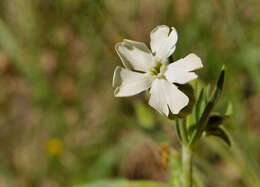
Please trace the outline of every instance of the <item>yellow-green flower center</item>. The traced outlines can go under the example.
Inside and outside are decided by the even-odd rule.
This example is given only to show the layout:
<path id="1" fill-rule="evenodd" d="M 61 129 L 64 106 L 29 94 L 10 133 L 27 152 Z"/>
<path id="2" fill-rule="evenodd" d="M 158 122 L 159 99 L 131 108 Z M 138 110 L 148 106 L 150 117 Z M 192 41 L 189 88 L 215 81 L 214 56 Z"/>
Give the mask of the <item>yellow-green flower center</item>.
<path id="1" fill-rule="evenodd" d="M 157 64 L 157 65 L 151 69 L 151 74 L 155 76 L 156 76 L 160 73 L 162 65 L 164 65 L 160 62 L 158 63 Z"/>
<path id="2" fill-rule="evenodd" d="M 156 77 L 158 78 L 162 78 L 164 77 L 164 73 L 166 70 L 166 66 L 167 66 L 164 62 L 158 61 L 160 62 L 157 62 L 156 66 L 151 69 L 151 75 Z"/>

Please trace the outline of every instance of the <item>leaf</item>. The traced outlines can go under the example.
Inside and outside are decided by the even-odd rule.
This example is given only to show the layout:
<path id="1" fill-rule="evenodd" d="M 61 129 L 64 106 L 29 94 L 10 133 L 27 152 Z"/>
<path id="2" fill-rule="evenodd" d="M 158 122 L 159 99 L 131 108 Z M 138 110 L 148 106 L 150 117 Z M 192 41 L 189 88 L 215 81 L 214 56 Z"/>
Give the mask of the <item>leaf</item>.
<path id="1" fill-rule="evenodd" d="M 166 184 L 160 183 L 159 182 L 145 181 L 131 181 L 116 179 L 118 180 L 107 180 L 99 181 L 83 185 L 78 185 L 74 187 L 170 187 Z"/>
<path id="2" fill-rule="evenodd" d="M 209 102 L 210 98 L 210 97 L 212 94 L 214 87 L 212 85 L 208 85 L 204 88 L 205 90 L 205 99 L 204 99 L 206 103 Z"/>
<path id="3" fill-rule="evenodd" d="M 195 113 L 196 117 L 196 121 L 198 121 L 200 117 L 201 116 L 206 104 L 205 103 L 205 99 L 204 101 L 205 95 L 205 91 L 206 90 L 202 89 L 198 98 L 197 104 L 196 107 L 196 115 Z"/>
<path id="4" fill-rule="evenodd" d="M 218 79 L 213 95 L 211 99 L 211 102 L 216 103 L 220 96 L 223 90 L 225 75 L 225 67 L 223 66 L 222 68 L 219 76 Z"/>
<path id="5" fill-rule="evenodd" d="M 207 131 L 206 135 L 209 136 L 215 136 L 220 138 L 229 146 L 231 146 L 231 142 L 229 137 L 228 134 L 223 130 L 225 129 L 219 128 L 212 128 L 211 130 Z"/>
<path id="6" fill-rule="evenodd" d="M 222 123 L 223 125 L 223 123 L 226 118 L 225 116 L 221 116 L 220 114 L 212 114 L 209 118 L 207 125 L 207 127 L 208 129 L 213 128 L 215 128 L 221 125 Z"/>
<path id="7" fill-rule="evenodd" d="M 224 81 L 225 75 L 225 70 L 224 66 L 223 66 L 221 71 L 216 85 L 214 90 L 213 95 L 210 100 L 207 104 L 198 122 L 197 123 L 196 129 L 192 135 L 189 144 L 192 145 L 196 144 L 197 140 L 199 140 L 202 135 L 202 134 L 207 127 L 207 123 L 210 115 L 214 107 L 222 92 L 223 88 Z"/>
<path id="8" fill-rule="evenodd" d="M 203 113 L 199 121 L 196 126 L 196 129 L 194 130 L 189 143 L 190 145 L 194 145 L 201 136 L 204 131 L 205 130 L 207 126 L 207 122 L 210 114 L 214 106 L 215 105 L 211 102 L 209 102 L 205 108 Z"/>
<path id="9" fill-rule="evenodd" d="M 188 129 L 188 134 L 192 135 L 193 133 L 196 129 L 196 125 L 191 125 Z"/>

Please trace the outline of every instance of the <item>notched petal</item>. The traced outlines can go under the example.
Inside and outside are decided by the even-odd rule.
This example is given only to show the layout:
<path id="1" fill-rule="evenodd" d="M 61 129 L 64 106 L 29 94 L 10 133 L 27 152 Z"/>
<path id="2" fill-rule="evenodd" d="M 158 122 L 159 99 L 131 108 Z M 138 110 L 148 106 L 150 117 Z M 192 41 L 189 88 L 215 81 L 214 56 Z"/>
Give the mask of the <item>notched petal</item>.
<path id="1" fill-rule="evenodd" d="M 184 84 L 197 78 L 198 77 L 196 73 L 192 72 L 203 67 L 201 60 L 197 55 L 193 54 L 190 54 L 185 57 L 174 62 L 167 66 L 167 69 L 165 73 L 166 78 L 171 82 L 177 83 L 180 84 Z"/>
<path id="2" fill-rule="evenodd" d="M 162 42 L 164 42 L 168 37 L 170 30 L 170 28 L 168 26 L 164 25 L 159 25 L 161 26 L 156 26 L 150 33 L 150 45 L 153 53 L 156 53 L 159 49 L 162 44 Z"/>
<path id="3" fill-rule="evenodd" d="M 130 70 L 119 67 L 116 67 L 113 78 L 113 86 L 116 87 L 114 94 L 117 97 L 123 97 L 132 96 L 137 94 L 141 92 L 150 88 L 151 83 L 152 81 L 151 77 L 147 74 L 144 74 L 131 71 Z"/>
<path id="4" fill-rule="evenodd" d="M 129 69 L 144 72 L 148 72 L 150 68 L 154 65 L 154 60 L 153 56 L 150 51 L 146 46 L 144 43 L 130 40 L 123 40 L 123 42 L 117 43 L 115 47 L 115 49 L 125 67 Z"/>
<path id="5" fill-rule="evenodd" d="M 176 30 L 173 26 L 171 29 L 167 26 L 163 25 L 155 27 L 151 32 L 150 35 L 151 42 L 150 43 L 153 54 L 154 52 L 156 57 L 159 60 L 165 61 L 175 50 L 175 46 L 178 39 L 178 35 Z"/>
<path id="6" fill-rule="evenodd" d="M 167 116 L 168 116 L 170 111 L 174 114 L 178 114 L 189 102 L 189 98 L 173 84 L 168 81 L 164 79 L 157 79 L 152 82 L 150 93 L 151 93 L 151 95 L 149 101 L 149 105 L 151 106 L 161 113 Z"/>

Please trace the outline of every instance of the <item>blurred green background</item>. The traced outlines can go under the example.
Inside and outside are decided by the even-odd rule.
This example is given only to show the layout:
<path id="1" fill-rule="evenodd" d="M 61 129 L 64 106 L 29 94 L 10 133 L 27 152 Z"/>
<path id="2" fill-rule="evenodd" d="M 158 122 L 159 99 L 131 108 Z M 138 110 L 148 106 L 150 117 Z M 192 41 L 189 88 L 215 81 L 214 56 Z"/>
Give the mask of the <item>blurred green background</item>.
<path id="1" fill-rule="evenodd" d="M 112 77 L 114 68 L 121 63 L 114 50 L 114 44 L 125 38 L 149 43 L 149 33 L 155 26 L 163 24 L 176 27 L 180 38 L 173 59 L 177 59 L 193 52 L 202 58 L 204 68 L 200 73 L 201 80 L 206 84 L 214 82 L 223 64 L 227 66 L 227 76 L 224 94 L 216 110 L 222 113 L 228 102 L 233 103 L 233 117 L 225 124 L 233 139 L 233 145 L 231 149 L 214 138 L 208 138 L 208 142 L 203 142 L 195 159 L 196 171 L 208 187 L 260 187 L 260 181 L 260 49 L 260 0 L 130 0 L 126 1 L 120 0 L 0 0 L 0 174 L 0 187 L 63 187 L 84 184 L 109 178 L 145 179 L 166 181 L 168 176 L 167 161 L 167 141 L 178 151 L 179 147 L 175 134 L 173 122 L 166 119 L 148 107 L 146 100 L 141 96 L 120 99 L 113 96 Z"/>

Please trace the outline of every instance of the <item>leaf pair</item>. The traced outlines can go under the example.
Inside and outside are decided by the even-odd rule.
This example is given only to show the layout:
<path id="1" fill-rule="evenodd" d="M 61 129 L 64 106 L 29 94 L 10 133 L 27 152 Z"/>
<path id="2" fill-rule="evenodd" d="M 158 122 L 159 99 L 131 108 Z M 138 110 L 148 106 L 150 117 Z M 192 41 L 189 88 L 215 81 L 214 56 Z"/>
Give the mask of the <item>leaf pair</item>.
<path id="1" fill-rule="evenodd" d="M 223 130 L 224 129 L 219 128 L 218 125 L 222 124 L 224 119 L 218 116 L 211 116 L 214 107 L 219 99 L 220 96 L 223 90 L 224 81 L 225 77 L 225 68 L 223 67 L 221 71 L 217 82 L 213 92 L 209 98 L 208 93 L 208 88 L 202 89 L 199 96 L 196 108 L 195 107 L 196 123 L 194 127 L 192 127 L 192 134 L 189 143 L 190 146 L 194 146 L 202 136 L 204 132 L 208 132 L 209 126 L 210 123 L 212 125 L 211 132 L 210 130 L 211 135 L 215 134 L 215 136 L 222 137 L 223 137 L 223 140 L 227 140 L 226 132 L 225 134 Z M 214 124 L 216 126 L 213 128 Z"/>
<path id="2" fill-rule="evenodd" d="M 224 116 L 222 116 L 218 114 L 214 114 L 212 115 L 211 115 L 208 121 L 207 126 L 205 132 L 206 132 L 206 136 L 215 136 L 220 138 L 229 146 L 231 146 L 231 142 L 229 137 L 225 130 L 221 127 L 224 122 L 228 117 L 223 115 Z"/>

